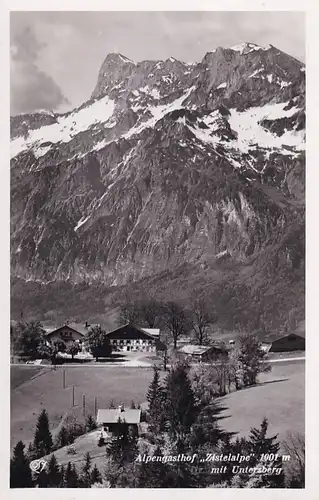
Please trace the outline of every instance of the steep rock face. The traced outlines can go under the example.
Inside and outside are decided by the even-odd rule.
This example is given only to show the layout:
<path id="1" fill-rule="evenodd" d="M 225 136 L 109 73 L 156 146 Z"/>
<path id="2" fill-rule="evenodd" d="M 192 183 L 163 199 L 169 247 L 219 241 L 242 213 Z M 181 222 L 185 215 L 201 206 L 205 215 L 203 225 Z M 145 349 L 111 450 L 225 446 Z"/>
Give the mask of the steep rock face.
<path id="1" fill-rule="evenodd" d="M 103 63 L 91 99 L 74 111 L 60 115 L 50 112 L 12 118 L 11 219 L 12 275 L 27 280 L 50 281 L 59 280 L 101 282 L 110 285 L 126 284 L 187 264 L 204 267 L 225 257 L 236 263 L 244 263 L 258 257 L 267 247 L 281 244 L 293 219 L 303 211 L 304 187 L 304 105 L 305 73 L 303 64 L 274 47 L 262 48 L 251 43 L 229 49 L 220 48 L 208 53 L 199 64 L 182 63 L 171 58 L 166 61 L 145 61 L 137 64 L 118 54 L 109 54 Z M 290 265 L 288 258 L 277 266 Z"/>

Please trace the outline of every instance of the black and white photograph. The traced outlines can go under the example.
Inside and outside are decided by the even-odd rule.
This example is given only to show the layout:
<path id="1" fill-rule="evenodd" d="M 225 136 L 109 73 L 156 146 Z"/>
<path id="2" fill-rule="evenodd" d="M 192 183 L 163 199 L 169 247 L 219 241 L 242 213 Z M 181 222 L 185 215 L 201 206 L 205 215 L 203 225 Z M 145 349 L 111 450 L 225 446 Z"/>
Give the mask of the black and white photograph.
<path id="1" fill-rule="evenodd" d="M 10 16 L 10 455 L 10 488 L 253 489 L 305 489 L 305 267 L 306 71 L 305 12 L 297 11 L 11 11 Z"/>

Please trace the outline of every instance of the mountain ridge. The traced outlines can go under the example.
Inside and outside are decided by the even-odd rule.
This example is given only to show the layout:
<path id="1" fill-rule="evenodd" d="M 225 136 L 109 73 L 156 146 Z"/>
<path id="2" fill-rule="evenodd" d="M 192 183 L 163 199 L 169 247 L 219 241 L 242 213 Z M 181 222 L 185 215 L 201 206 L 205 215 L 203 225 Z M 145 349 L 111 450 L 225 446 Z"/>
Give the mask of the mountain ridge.
<path id="1" fill-rule="evenodd" d="M 210 274 L 225 256 L 236 267 L 252 265 L 256 276 L 263 256 L 273 262 L 273 249 L 287 240 L 289 245 L 270 273 L 275 283 L 279 269 L 291 281 L 298 275 L 298 287 L 302 286 L 301 268 L 302 242 L 299 236 L 297 250 L 287 236 L 297 220 L 302 235 L 304 205 L 305 121 L 305 73 L 303 64 L 275 47 L 264 48 L 247 43 L 235 48 L 215 50 L 207 53 L 199 64 L 182 63 L 173 58 L 161 61 L 135 63 L 120 54 L 109 54 L 102 63 L 91 98 L 73 111 L 61 114 L 39 113 L 11 118 L 12 153 L 11 168 L 11 267 L 13 279 L 46 283 L 58 282 L 102 284 L 106 287 L 128 286 L 132 283 L 150 282 L 163 273 L 189 265 Z M 301 315 L 303 298 L 295 297 L 293 305 Z M 227 277 L 219 273 L 220 284 Z M 202 275 L 200 289 L 206 286 Z M 259 287 L 264 287 L 258 277 Z"/>

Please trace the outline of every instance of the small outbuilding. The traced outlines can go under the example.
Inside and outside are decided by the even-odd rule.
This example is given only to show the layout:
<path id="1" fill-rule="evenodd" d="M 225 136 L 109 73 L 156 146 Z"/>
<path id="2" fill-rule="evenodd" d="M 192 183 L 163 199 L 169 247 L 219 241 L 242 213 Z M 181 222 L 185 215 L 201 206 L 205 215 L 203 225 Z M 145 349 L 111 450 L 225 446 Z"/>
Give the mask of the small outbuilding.
<path id="1" fill-rule="evenodd" d="M 120 423 L 125 424 L 129 427 L 135 429 L 138 433 L 138 426 L 141 420 L 141 409 L 126 409 L 122 406 L 120 406 L 116 409 L 99 409 L 97 413 L 97 417 L 96 419 L 97 425 L 102 427 L 104 432 L 111 434 L 116 433 L 117 428 Z"/>
<path id="2" fill-rule="evenodd" d="M 193 361 L 203 362 L 208 361 L 227 359 L 228 355 L 227 349 L 221 344 L 208 346 L 187 344 L 178 350 L 178 354 L 183 358 Z"/>
<path id="3" fill-rule="evenodd" d="M 303 335 L 297 334 L 292 333 L 278 338 L 273 341 L 270 348 L 269 352 L 280 352 L 301 351 L 305 351 L 305 338 Z"/>

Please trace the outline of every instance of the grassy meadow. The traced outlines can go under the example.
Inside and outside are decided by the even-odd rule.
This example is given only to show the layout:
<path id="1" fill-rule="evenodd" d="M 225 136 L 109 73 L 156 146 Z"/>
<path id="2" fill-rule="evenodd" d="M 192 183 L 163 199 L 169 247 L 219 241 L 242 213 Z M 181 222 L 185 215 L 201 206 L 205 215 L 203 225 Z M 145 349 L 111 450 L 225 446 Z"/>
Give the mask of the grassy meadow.
<path id="1" fill-rule="evenodd" d="M 128 406 L 133 399 L 136 404 L 144 402 L 146 393 L 154 371 L 150 368 L 100 367 L 99 366 L 59 367 L 55 370 L 41 367 L 42 373 L 35 378 L 27 380 L 26 370 L 30 372 L 30 377 L 34 376 L 33 367 L 19 366 L 11 366 L 11 380 L 20 380 L 25 376 L 25 382 L 17 386 L 11 385 L 11 442 L 13 446 L 20 439 L 27 442 L 33 438 L 37 415 L 45 408 L 48 412 L 52 430 L 58 426 L 66 412 L 71 409 L 73 400 L 73 385 L 75 389 L 75 405 L 78 409 L 78 413 L 81 414 L 82 396 L 85 395 L 86 413 L 94 413 L 94 398 L 97 397 L 97 405 L 101 408 L 107 408 L 112 399 L 115 405 L 123 403 Z M 63 388 L 63 370 L 65 370 L 66 389 Z"/>
<path id="2" fill-rule="evenodd" d="M 108 407 L 111 400 L 117 405 L 121 403 L 129 405 L 133 399 L 137 404 L 145 402 L 145 395 L 152 377 L 152 368 L 101 367 L 97 366 L 61 367 L 54 371 L 50 367 L 46 368 L 19 366 L 11 366 L 11 380 L 15 381 L 11 387 L 11 445 L 21 439 L 26 443 L 33 438 L 37 416 L 44 407 L 48 412 L 53 433 L 72 406 L 72 385 L 75 389 L 75 412 L 77 416 L 82 417 L 82 397 L 85 393 L 86 414 L 94 414 L 94 400 L 96 396 L 98 408 Z M 287 431 L 304 432 L 305 366 L 304 362 L 293 362 L 274 364 L 270 373 L 260 375 L 260 385 L 232 393 L 221 399 L 222 406 L 226 408 L 222 415 L 221 426 L 230 431 L 237 432 L 241 435 L 247 435 L 252 426 L 259 426 L 265 415 L 269 421 L 269 433 L 279 434 L 279 439 L 283 439 Z M 63 388 L 63 369 L 66 374 L 66 388 Z"/>
<path id="3" fill-rule="evenodd" d="M 235 432 L 242 436 L 248 436 L 251 427 L 259 427 L 263 417 L 267 417 L 269 424 L 268 431 L 272 434 L 278 434 L 278 439 L 283 440 L 288 431 L 305 434 L 305 363 L 301 361 L 288 361 L 290 362 L 272 364 L 272 372 L 260 375 L 258 385 L 229 394 L 222 398 L 222 405 L 228 408 L 223 414 L 224 418 L 220 424 L 229 431 Z"/>

